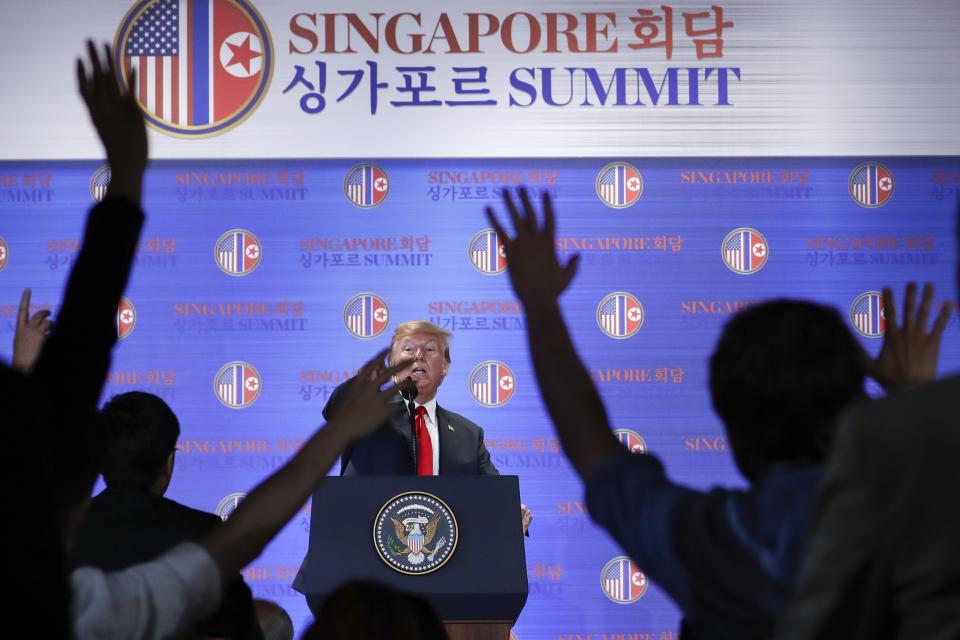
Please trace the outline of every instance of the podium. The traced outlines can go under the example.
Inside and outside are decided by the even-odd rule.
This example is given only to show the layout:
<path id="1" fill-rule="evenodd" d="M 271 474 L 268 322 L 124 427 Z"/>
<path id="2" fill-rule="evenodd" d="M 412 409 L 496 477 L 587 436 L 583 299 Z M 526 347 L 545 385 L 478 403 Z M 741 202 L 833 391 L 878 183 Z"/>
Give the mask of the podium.
<path id="1" fill-rule="evenodd" d="M 443 619 L 452 640 L 508 640 L 511 627 L 526 602 L 528 592 L 525 554 L 521 523 L 518 480 L 516 476 L 353 476 L 327 478 L 313 495 L 308 551 L 292 587 L 305 595 L 310 609 L 316 616 L 328 594 L 349 579 L 373 580 L 426 597 Z M 406 522 L 411 536 L 405 539 L 401 522 Z M 422 547 L 421 553 L 400 553 Z M 439 530 L 432 520 L 440 520 Z M 447 527 L 455 523 L 455 533 Z"/>

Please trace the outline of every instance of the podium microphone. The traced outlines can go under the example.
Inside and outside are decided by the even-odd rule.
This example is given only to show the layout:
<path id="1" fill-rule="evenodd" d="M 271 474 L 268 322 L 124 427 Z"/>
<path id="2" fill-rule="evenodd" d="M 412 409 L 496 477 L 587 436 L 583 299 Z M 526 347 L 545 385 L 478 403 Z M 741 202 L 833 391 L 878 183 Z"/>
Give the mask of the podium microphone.
<path id="1" fill-rule="evenodd" d="M 415 407 L 414 400 L 419 392 L 413 378 L 409 376 L 399 383 L 399 391 L 402 398 L 407 401 L 408 418 L 410 429 L 410 454 L 412 465 L 412 469 L 415 476 L 417 472 L 419 454 L 418 447 L 418 442 L 416 434 L 415 411 Z"/>

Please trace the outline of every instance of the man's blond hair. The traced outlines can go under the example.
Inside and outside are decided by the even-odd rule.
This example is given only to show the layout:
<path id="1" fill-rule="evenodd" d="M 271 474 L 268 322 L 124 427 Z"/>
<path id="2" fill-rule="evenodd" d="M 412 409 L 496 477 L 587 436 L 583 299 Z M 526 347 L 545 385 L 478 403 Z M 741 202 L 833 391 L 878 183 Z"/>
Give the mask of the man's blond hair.
<path id="1" fill-rule="evenodd" d="M 415 320 L 402 323 L 397 326 L 391 341 L 390 352 L 390 362 L 395 362 L 395 353 L 398 342 L 403 338 L 414 333 L 420 333 L 429 335 L 437 338 L 442 347 L 444 357 L 449 364 L 451 361 L 449 347 L 449 337 L 451 333 L 435 324 L 428 321 L 420 320 Z"/>

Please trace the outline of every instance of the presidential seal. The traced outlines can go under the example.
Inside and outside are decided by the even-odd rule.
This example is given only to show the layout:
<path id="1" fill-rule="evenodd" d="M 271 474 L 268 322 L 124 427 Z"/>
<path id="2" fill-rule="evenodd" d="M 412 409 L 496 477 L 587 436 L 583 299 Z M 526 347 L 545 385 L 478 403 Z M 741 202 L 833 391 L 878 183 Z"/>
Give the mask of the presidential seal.
<path id="1" fill-rule="evenodd" d="M 430 573 L 442 567 L 453 554 L 458 541 L 458 527 L 455 517 L 449 507 L 437 497 L 427 493 L 414 491 L 401 494 L 388 501 L 380 510 L 374 524 L 374 545 L 381 559 L 389 566 L 397 571 L 410 575 Z"/>

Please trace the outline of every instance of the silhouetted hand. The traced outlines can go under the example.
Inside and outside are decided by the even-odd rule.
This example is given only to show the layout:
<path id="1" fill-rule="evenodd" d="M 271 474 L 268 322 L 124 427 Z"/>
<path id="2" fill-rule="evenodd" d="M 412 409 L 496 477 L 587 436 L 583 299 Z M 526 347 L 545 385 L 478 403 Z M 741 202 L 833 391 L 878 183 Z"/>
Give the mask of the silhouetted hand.
<path id="1" fill-rule="evenodd" d="M 917 284 L 912 282 L 907 285 L 904 301 L 902 326 L 898 326 L 898 316 L 891 289 L 887 286 L 882 290 L 886 327 L 883 345 L 875 361 L 867 356 L 867 373 L 888 391 L 921 384 L 931 381 L 935 378 L 941 338 L 951 312 L 951 305 L 944 305 L 928 333 L 927 328 L 934 288 L 930 282 L 925 285 L 918 311 L 915 303 Z"/>
<path id="2" fill-rule="evenodd" d="M 507 234 L 490 207 L 486 207 L 486 214 L 491 225 L 496 231 L 505 250 L 511 282 L 517 294 L 524 303 L 539 299 L 554 300 L 566 289 L 576 272 L 580 255 L 573 255 L 566 265 L 561 266 L 557 258 L 554 245 L 555 222 L 549 193 L 543 192 L 543 228 L 539 226 L 535 211 L 524 188 L 517 190 L 524 210 L 519 213 L 508 190 L 504 190 L 504 202 L 517 234 L 513 239 Z"/>
<path id="3" fill-rule="evenodd" d="M 13 346 L 13 367 L 26 374 L 31 372 L 53 325 L 52 321 L 47 318 L 52 314 L 49 310 L 40 310 L 30 318 L 29 313 L 31 291 L 28 287 L 23 292 L 19 306 Z"/>
<path id="4" fill-rule="evenodd" d="M 396 391 L 396 384 L 390 384 L 386 389 L 380 390 L 394 374 L 409 366 L 413 359 L 405 359 L 390 367 L 384 367 L 383 362 L 389 350 L 385 349 L 362 367 L 351 383 L 344 390 L 342 399 L 338 404 L 336 413 L 330 424 L 336 423 L 338 428 L 346 430 L 347 437 L 351 440 L 357 440 L 374 432 L 380 424 L 402 409 L 402 403 L 390 402 Z"/>
<path id="5" fill-rule="evenodd" d="M 128 91 L 122 91 L 118 83 L 118 77 L 109 45 L 104 44 L 104 57 L 102 61 L 93 40 L 87 40 L 89 73 L 81 59 L 77 59 L 77 74 L 79 91 L 89 111 L 92 121 L 105 148 L 108 162 L 111 168 L 111 179 L 107 194 L 127 197 L 139 203 L 140 188 L 147 161 L 147 139 L 144 118 L 131 89 L 137 84 L 134 70 L 127 80 Z"/>

